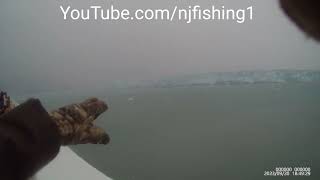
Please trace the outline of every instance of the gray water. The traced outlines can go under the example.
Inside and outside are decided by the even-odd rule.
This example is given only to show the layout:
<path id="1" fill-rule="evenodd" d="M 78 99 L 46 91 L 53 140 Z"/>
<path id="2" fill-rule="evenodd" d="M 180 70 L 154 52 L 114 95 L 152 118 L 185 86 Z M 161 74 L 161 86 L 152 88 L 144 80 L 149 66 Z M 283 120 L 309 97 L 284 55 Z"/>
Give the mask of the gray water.
<path id="1" fill-rule="evenodd" d="M 98 124 L 106 129 L 111 136 L 112 142 L 108 146 L 94 145 L 87 145 L 73 146 L 73 150 L 95 167 L 116 180 L 244 180 L 277 179 L 272 177 L 263 177 L 264 171 L 272 170 L 276 167 L 311 167 L 312 177 L 292 177 L 279 179 L 319 179 L 320 161 L 320 144 L 318 138 L 320 134 L 320 84 L 312 83 L 297 83 L 293 84 L 234 85 L 230 86 L 167 88 L 144 88 L 100 92 L 96 94 L 107 101 L 110 106 L 110 110 L 97 120 Z M 69 102 L 79 101 L 86 97 L 85 93 L 70 93 L 63 96 L 46 96 L 42 99 L 48 108 L 54 108 Z"/>

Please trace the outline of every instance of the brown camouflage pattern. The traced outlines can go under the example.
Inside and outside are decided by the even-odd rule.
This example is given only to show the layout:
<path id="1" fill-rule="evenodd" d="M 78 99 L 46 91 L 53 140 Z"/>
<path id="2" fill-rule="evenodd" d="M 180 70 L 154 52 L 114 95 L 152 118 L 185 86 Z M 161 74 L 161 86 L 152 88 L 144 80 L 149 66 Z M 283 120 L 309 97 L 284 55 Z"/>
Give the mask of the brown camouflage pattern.
<path id="1" fill-rule="evenodd" d="M 108 106 L 104 102 L 99 100 L 96 98 L 91 98 L 81 103 L 69 105 L 58 109 L 53 111 L 49 113 L 52 118 L 57 125 L 59 129 L 63 145 L 88 144 L 86 143 L 97 144 L 107 144 L 110 140 L 108 135 L 102 128 L 98 127 L 93 124 L 96 118 L 108 109 Z"/>
<path id="2" fill-rule="evenodd" d="M 97 117 L 106 111 L 108 107 L 104 102 L 96 98 L 90 98 L 81 103 L 77 104 L 73 104 L 66 106 L 60 108 L 49 113 L 49 114 L 58 127 L 60 133 L 62 145 L 92 144 L 108 144 L 110 140 L 108 135 L 102 128 L 98 127 L 93 124 Z M 4 110 L 3 114 L 8 112 L 18 105 L 11 100 L 9 107 Z"/>

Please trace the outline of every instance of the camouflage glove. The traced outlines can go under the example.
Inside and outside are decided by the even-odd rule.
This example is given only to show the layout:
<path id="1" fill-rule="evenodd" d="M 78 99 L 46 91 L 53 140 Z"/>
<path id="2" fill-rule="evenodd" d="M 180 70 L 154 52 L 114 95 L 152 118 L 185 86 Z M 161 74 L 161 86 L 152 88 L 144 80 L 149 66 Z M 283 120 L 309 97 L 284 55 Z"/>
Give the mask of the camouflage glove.
<path id="1" fill-rule="evenodd" d="M 4 114 L 10 111 L 16 107 L 17 105 L 17 103 L 16 103 L 9 98 L 11 97 L 4 97 L 4 98 L 0 100 L 4 101 L 8 101 L 6 102 L 6 106 L 1 108 L 0 109 L 0 115 Z"/>
<path id="2" fill-rule="evenodd" d="M 99 100 L 96 98 L 91 98 L 81 103 L 69 105 L 58 109 L 51 112 L 50 115 L 53 120 L 57 125 L 59 129 L 63 145 L 88 144 L 86 143 L 99 144 L 106 144 L 110 141 L 108 134 L 102 129 L 92 124 L 97 117 L 108 109 L 108 106 L 104 102 Z"/>

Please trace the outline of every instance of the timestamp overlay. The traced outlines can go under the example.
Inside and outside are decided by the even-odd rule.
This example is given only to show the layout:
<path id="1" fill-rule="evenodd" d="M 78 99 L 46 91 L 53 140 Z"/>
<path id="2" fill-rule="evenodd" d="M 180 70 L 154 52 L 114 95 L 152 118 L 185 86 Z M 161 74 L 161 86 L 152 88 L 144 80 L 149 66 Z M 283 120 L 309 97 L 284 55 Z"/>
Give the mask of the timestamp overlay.
<path id="1" fill-rule="evenodd" d="M 264 171 L 264 176 L 267 177 L 310 177 L 312 174 L 312 168 L 307 166 L 305 167 L 300 167 L 296 166 L 298 167 L 276 167 L 273 169 Z"/>

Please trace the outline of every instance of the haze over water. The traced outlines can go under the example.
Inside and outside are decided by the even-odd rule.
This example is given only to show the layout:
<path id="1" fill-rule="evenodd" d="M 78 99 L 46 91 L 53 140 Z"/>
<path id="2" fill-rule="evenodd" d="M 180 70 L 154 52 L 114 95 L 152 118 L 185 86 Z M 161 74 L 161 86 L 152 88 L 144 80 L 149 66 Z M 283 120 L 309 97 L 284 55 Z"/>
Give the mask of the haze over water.
<path id="1" fill-rule="evenodd" d="M 319 128 L 320 83 L 292 83 L 288 84 L 220 85 L 212 87 L 143 88 L 137 89 L 124 89 L 100 94 L 110 105 L 110 111 L 105 114 L 98 120 L 98 124 L 107 129 L 112 138 L 112 142 L 107 146 L 90 146 L 86 145 L 72 147 L 77 153 L 90 163 L 109 176 L 117 180 L 176 180 L 217 179 L 223 180 L 234 179 L 267 179 L 271 177 L 263 177 L 264 171 L 270 171 L 277 167 L 295 167 L 306 166 L 312 168 L 312 177 L 299 177 L 298 179 L 316 179 L 320 177 L 318 172 L 320 159 L 319 152 L 320 148 L 317 138 L 320 134 Z M 78 95 L 70 95 L 45 99 L 48 107 L 54 107 L 66 102 L 81 99 Z M 290 177 L 282 179 L 293 179 Z"/>
<path id="2" fill-rule="evenodd" d="M 45 0 L 23 1 L 3 0 L 0 7 L 0 89 L 8 92 L 18 103 L 30 97 L 39 98 L 50 109 L 81 101 L 88 97 L 96 96 L 105 100 L 111 109 L 98 120 L 98 124 L 107 129 L 113 141 L 107 146 L 91 146 L 87 145 L 72 147 L 78 154 L 101 171 L 117 180 L 249 180 L 270 179 L 263 176 L 264 171 L 273 170 L 278 166 L 307 166 L 312 168 L 312 176 L 307 178 L 302 177 L 297 179 L 319 180 L 320 145 L 317 138 L 320 134 L 319 127 L 320 87 L 319 82 L 309 82 L 309 77 L 299 76 L 301 81 L 281 83 L 277 81 L 267 82 L 274 74 L 258 77 L 264 81 L 251 83 L 244 74 L 242 79 L 245 83 L 234 83 L 234 74 L 231 79 L 218 85 L 197 80 L 185 86 L 167 84 L 159 86 L 144 86 L 133 88 L 128 85 L 143 81 L 152 82 L 167 78 L 214 72 L 233 72 L 245 70 L 300 69 L 320 70 L 320 58 L 319 44 L 307 39 L 283 13 L 279 7 L 277 1 L 229 0 L 202 0 L 196 2 L 205 7 L 213 5 L 237 8 L 254 6 L 254 20 L 240 25 L 235 23 L 225 21 L 217 22 L 174 23 L 150 21 L 137 23 L 117 22 L 76 22 L 64 21 L 59 8 L 60 4 L 69 4 L 79 8 L 107 2 L 98 0 L 43 1 Z M 174 5 L 189 6 L 190 1 L 161 0 L 156 1 L 140 0 L 111 1 L 120 8 L 167 8 Z"/>

